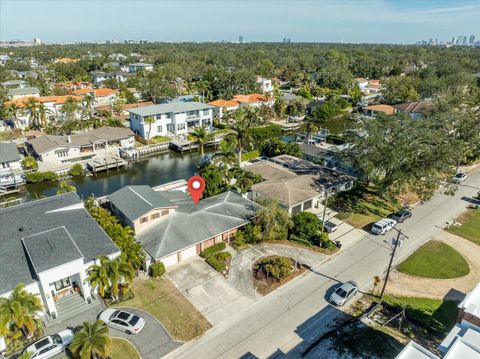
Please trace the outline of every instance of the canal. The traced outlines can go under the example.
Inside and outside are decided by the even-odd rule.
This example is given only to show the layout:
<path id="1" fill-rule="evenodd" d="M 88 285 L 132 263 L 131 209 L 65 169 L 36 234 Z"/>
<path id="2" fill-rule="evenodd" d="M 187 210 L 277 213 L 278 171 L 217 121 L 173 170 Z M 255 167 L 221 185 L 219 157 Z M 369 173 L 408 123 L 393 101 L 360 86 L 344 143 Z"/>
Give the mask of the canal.
<path id="1" fill-rule="evenodd" d="M 182 179 L 187 179 L 194 174 L 196 168 L 200 160 L 200 156 L 198 152 L 180 154 L 175 152 L 169 152 L 140 161 L 130 162 L 127 168 L 108 172 L 101 173 L 96 176 L 89 176 L 74 178 L 66 180 L 67 183 L 76 187 L 77 193 L 82 199 L 92 195 L 96 197 L 107 195 L 125 186 L 132 185 L 146 185 L 155 186 L 177 180 Z M 45 196 L 51 196 L 55 195 L 59 187 L 58 182 L 42 182 L 44 183 L 29 184 L 22 188 L 20 196 L 24 202 Z"/>

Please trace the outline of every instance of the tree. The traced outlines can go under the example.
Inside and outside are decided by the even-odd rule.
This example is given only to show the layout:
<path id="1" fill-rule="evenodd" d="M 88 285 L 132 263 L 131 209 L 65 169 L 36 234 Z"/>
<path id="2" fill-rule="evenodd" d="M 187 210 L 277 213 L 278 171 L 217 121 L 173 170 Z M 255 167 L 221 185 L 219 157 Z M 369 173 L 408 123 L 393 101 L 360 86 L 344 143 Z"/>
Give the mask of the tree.
<path id="1" fill-rule="evenodd" d="M 212 164 L 201 164 L 197 169 L 198 174 L 205 180 L 205 189 L 203 193 L 203 198 L 208 198 L 215 195 L 222 193 L 226 188 L 224 181 L 222 177 L 222 173 L 218 169 L 218 167 Z"/>
<path id="2" fill-rule="evenodd" d="M 12 116 L 14 118 L 15 126 L 16 128 L 20 128 L 18 119 L 18 115 L 17 115 L 19 108 L 14 102 L 12 102 L 6 106 L 6 116 L 8 117 Z"/>
<path id="3" fill-rule="evenodd" d="M 307 140 L 308 143 L 311 138 L 312 133 L 316 133 L 319 130 L 316 122 L 309 118 L 305 121 L 305 129 L 308 135 Z"/>
<path id="4" fill-rule="evenodd" d="M 238 166 L 241 167 L 241 154 L 246 146 L 252 146 L 253 140 L 251 132 L 251 128 L 252 122 L 250 118 L 246 117 L 245 111 L 241 109 L 234 112 L 234 119 L 229 121 L 229 129 L 232 131 L 226 137 L 230 139 L 234 139 L 237 144 L 237 150 Z"/>
<path id="5" fill-rule="evenodd" d="M 41 300 L 39 296 L 28 292 L 25 289 L 25 285 L 21 283 L 16 286 L 8 298 L 0 298 L 0 335 L 5 335 L 9 333 L 13 325 L 22 330 L 25 336 L 29 337 L 34 334 L 37 329 L 41 327 L 41 321 L 38 316 L 38 314 L 43 308 Z"/>
<path id="6" fill-rule="evenodd" d="M 60 187 L 56 193 L 57 195 L 66 193 L 71 192 L 76 192 L 76 187 L 72 185 L 70 185 L 66 182 L 64 181 L 62 181 L 59 183 Z"/>
<path id="7" fill-rule="evenodd" d="M 293 223 L 291 237 L 295 239 L 299 238 L 304 241 L 307 241 L 315 245 L 320 245 L 328 239 L 328 235 L 323 238 L 321 237 L 322 222 L 315 214 L 308 212 L 299 212 L 294 215 L 292 219 Z"/>
<path id="8" fill-rule="evenodd" d="M 89 359 L 93 358 L 106 357 L 108 353 L 108 347 L 111 342 L 109 335 L 109 329 L 102 320 L 96 320 L 95 322 L 91 323 L 84 321 L 80 330 L 74 335 L 70 349 L 75 355 L 82 359 Z"/>
<path id="9" fill-rule="evenodd" d="M 275 113 L 278 118 L 283 118 L 285 115 L 285 111 L 286 113 L 287 106 L 286 102 L 282 99 L 281 98 L 277 98 L 274 103 L 274 109 Z"/>
<path id="10" fill-rule="evenodd" d="M 144 122 L 149 125 L 148 133 L 147 138 L 147 139 L 151 139 L 150 138 L 152 123 L 153 125 L 156 121 L 154 116 L 147 116 L 144 118 Z"/>
<path id="11" fill-rule="evenodd" d="M 223 175 L 223 179 L 226 187 L 228 186 L 230 178 L 229 177 L 229 169 L 234 165 L 236 161 L 235 150 L 236 145 L 234 140 L 221 140 L 218 151 L 212 156 L 212 160 L 222 171 Z"/>
<path id="12" fill-rule="evenodd" d="M 274 157 L 283 154 L 287 154 L 296 157 L 302 157 L 302 151 L 299 144 L 294 142 L 287 143 L 278 138 L 272 138 L 264 140 L 261 147 L 261 151 L 262 155 L 269 157 Z"/>
<path id="13" fill-rule="evenodd" d="M 383 98 L 386 104 L 395 104 L 400 102 L 411 101 L 418 101 L 419 97 L 417 91 L 418 85 L 419 87 L 418 80 L 411 76 L 392 76 L 384 82 L 385 89 L 383 93 Z"/>
<path id="14" fill-rule="evenodd" d="M 22 166 L 28 168 L 35 170 L 39 169 L 38 168 L 38 164 L 36 160 L 33 156 L 25 156 L 21 162 Z"/>
<path id="15" fill-rule="evenodd" d="M 89 269 L 88 281 L 90 282 L 93 288 L 98 288 L 99 294 L 103 297 L 108 296 L 113 299 L 117 299 L 119 294 L 119 285 L 125 281 L 129 284 L 133 279 L 134 271 L 131 265 L 125 261 L 124 257 L 120 256 L 112 260 L 111 260 L 106 256 L 99 257 L 100 264 L 94 264 Z"/>
<path id="16" fill-rule="evenodd" d="M 250 190 L 254 183 L 254 177 L 252 173 L 247 171 L 243 169 L 239 169 L 236 171 L 235 178 L 235 187 L 242 195 L 246 193 Z"/>
<path id="17" fill-rule="evenodd" d="M 37 115 L 38 115 L 37 111 L 38 103 L 36 99 L 32 97 L 29 97 L 25 105 L 28 110 L 29 110 L 30 114 L 30 118 L 29 127 L 33 127 L 38 129 L 38 122 Z"/>
<path id="18" fill-rule="evenodd" d="M 41 127 L 46 128 L 48 123 L 47 118 L 48 115 L 51 114 L 51 110 L 47 109 L 43 103 L 39 103 L 37 109 L 38 114 L 39 124 Z"/>
<path id="19" fill-rule="evenodd" d="M 195 142 L 199 144 L 199 149 L 201 156 L 202 158 L 204 154 L 204 145 L 211 141 L 213 138 L 213 134 L 209 132 L 207 127 L 205 126 L 195 127 L 194 131 L 191 132 L 191 136 L 194 138 Z"/>
<path id="20" fill-rule="evenodd" d="M 258 211 L 257 209 L 256 217 L 253 221 L 254 225 L 259 227 L 264 240 L 284 240 L 288 238 L 288 232 L 292 223 L 288 213 L 287 209 L 283 207 L 276 201 L 264 198 L 259 198 L 258 203 L 262 206 Z"/>

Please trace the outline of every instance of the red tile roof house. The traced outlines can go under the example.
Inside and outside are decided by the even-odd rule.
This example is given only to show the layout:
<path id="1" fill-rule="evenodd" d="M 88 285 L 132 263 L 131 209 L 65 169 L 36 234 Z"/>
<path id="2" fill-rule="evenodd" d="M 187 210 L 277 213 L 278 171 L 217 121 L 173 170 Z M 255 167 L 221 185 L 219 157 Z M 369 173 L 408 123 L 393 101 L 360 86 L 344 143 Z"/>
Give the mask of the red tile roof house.
<path id="1" fill-rule="evenodd" d="M 94 88 L 84 88 L 73 91 L 73 94 L 80 96 L 85 96 L 89 94 L 94 97 L 93 107 L 112 105 L 116 101 L 117 95 L 117 90 L 106 88 L 92 89 Z"/>
<path id="2" fill-rule="evenodd" d="M 214 112 L 214 117 L 218 117 L 220 119 L 228 112 L 233 111 L 239 108 L 240 104 L 240 103 L 234 100 L 217 100 L 207 103 L 215 107 Z"/>

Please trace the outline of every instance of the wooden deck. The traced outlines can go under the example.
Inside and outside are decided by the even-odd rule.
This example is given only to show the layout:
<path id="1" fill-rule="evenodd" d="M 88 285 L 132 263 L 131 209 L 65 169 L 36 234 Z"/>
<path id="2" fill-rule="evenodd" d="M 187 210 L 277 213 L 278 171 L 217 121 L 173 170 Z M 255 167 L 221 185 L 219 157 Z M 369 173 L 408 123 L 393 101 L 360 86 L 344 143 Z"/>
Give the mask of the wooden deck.
<path id="1" fill-rule="evenodd" d="M 86 162 L 86 168 L 95 175 L 99 172 L 108 171 L 111 169 L 118 169 L 126 166 L 128 163 L 127 161 L 116 155 L 106 156 L 108 157 L 97 158 Z"/>

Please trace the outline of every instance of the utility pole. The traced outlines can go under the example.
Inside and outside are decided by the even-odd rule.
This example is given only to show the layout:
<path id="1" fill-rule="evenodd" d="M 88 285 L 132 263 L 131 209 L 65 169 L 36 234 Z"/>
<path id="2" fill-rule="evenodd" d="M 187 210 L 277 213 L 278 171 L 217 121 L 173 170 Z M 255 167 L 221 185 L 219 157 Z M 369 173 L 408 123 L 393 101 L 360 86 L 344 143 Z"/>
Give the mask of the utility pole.
<path id="1" fill-rule="evenodd" d="M 327 204 L 329 191 L 331 189 L 326 189 L 328 190 L 325 190 L 326 195 L 325 197 L 323 213 L 322 220 L 321 237 L 322 238 L 323 238 L 324 228 L 325 219 L 326 213 Z"/>
<path id="2" fill-rule="evenodd" d="M 393 250 L 390 259 L 386 275 L 385 281 L 384 281 L 380 296 L 380 300 L 379 304 L 381 304 L 383 300 L 384 294 L 385 289 L 388 281 L 390 272 L 391 270 L 392 264 L 396 251 L 397 248 L 400 244 L 401 237 L 402 235 L 401 230 L 398 230 L 397 236 L 395 241 Z"/>

